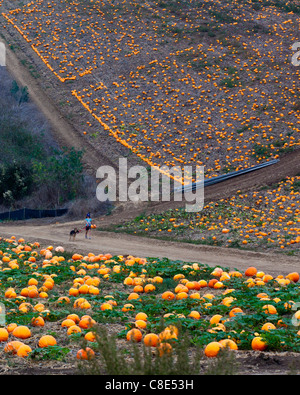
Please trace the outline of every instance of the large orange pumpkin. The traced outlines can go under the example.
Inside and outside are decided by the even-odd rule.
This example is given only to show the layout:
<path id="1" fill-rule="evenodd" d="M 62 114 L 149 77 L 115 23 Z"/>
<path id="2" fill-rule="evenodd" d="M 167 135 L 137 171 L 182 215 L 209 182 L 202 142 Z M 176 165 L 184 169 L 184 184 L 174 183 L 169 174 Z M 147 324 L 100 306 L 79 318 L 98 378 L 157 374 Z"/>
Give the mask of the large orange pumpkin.
<path id="1" fill-rule="evenodd" d="M 51 346 L 55 346 L 57 343 L 55 338 L 51 335 L 45 335 L 41 337 L 38 344 L 40 348 L 43 348 Z"/>
<path id="2" fill-rule="evenodd" d="M 26 326 L 20 325 L 15 328 L 12 333 L 13 335 L 14 336 L 21 339 L 26 339 L 30 337 L 31 337 L 31 333 L 30 329 Z"/>
<path id="3" fill-rule="evenodd" d="M 15 340 L 16 341 L 13 341 L 9 342 L 5 345 L 4 350 L 5 353 L 9 353 L 16 354 L 18 350 L 18 348 L 24 344 L 23 342 Z"/>
<path id="4" fill-rule="evenodd" d="M 0 328 L 0 342 L 5 341 L 7 341 L 9 336 L 9 334 L 7 330 L 8 329 L 2 328 Z"/>

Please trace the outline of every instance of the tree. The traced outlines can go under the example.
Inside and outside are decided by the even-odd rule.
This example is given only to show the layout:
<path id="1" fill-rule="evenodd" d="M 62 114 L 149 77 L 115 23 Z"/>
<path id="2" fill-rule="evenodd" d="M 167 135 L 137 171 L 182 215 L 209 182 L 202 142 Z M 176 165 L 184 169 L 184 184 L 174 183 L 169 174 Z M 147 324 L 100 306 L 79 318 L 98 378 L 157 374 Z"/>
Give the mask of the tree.
<path id="1" fill-rule="evenodd" d="M 15 159 L 11 163 L 5 164 L 7 165 L 2 164 L 0 168 L 0 201 L 3 203 L 11 206 L 15 200 L 18 200 L 29 194 L 31 190 L 33 182 L 31 169 L 27 165 L 23 163 L 18 163 Z"/>
<path id="2" fill-rule="evenodd" d="M 83 166 L 81 161 L 83 153 L 82 151 L 77 151 L 73 148 L 69 149 L 63 148 L 63 151 L 54 151 L 54 154 L 50 156 L 44 161 L 33 160 L 33 171 L 35 184 L 36 183 L 40 185 L 45 184 L 51 193 L 55 195 L 56 204 L 59 205 L 70 199 L 74 199 L 80 190 L 82 179 L 83 181 Z"/>

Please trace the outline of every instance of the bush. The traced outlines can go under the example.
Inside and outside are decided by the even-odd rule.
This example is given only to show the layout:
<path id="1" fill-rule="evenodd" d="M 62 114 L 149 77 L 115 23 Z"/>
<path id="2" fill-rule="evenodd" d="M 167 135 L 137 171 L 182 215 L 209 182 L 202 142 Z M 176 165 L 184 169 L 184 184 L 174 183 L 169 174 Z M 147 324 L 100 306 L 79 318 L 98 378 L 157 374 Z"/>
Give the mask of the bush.
<path id="1" fill-rule="evenodd" d="M 116 335 L 110 335 L 104 325 L 97 324 L 93 329 L 96 341 L 92 345 L 85 341 L 81 344 L 81 348 L 91 347 L 95 352 L 95 357 L 90 360 L 86 361 L 79 360 L 78 367 L 80 374 L 93 375 L 187 375 L 232 375 L 237 374 L 239 366 L 234 352 L 226 347 L 219 353 L 217 357 L 208 361 L 200 345 L 191 347 L 191 344 L 186 335 L 183 334 L 180 341 L 172 344 L 173 351 L 160 356 L 157 348 L 147 347 L 143 343 L 128 342 L 128 347 L 121 349 Z"/>
<path id="2" fill-rule="evenodd" d="M 77 151 L 72 147 L 69 151 L 65 148 L 61 151 L 54 151 L 54 154 L 41 161 L 33 160 L 33 169 L 34 183 L 42 185 L 46 185 L 56 204 L 60 205 L 68 200 L 74 199 L 80 190 L 83 179 L 83 166 L 81 160 L 83 153 L 82 151 Z"/>
<path id="3" fill-rule="evenodd" d="M 96 344 L 93 348 L 99 356 L 90 361 L 86 364 L 79 361 L 79 370 L 84 374 L 93 374 L 97 375 L 101 374 L 116 375 L 191 375 L 199 373 L 201 356 L 200 348 L 197 347 L 193 359 L 189 354 L 189 340 L 183 339 L 173 346 L 173 352 L 160 356 L 157 349 L 153 350 L 151 347 L 147 347 L 142 344 L 128 342 L 128 348 L 124 349 L 119 348 L 116 336 L 110 336 L 106 330 L 104 325 L 99 325 L 93 328 L 96 336 Z M 87 345 L 83 344 L 83 348 Z"/>
<path id="4" fill-rule="evenodd" d="M 14 161 L 10 164 L 0 166 L 0 202 L 6 205 L 12 205 L 16 199 L 18 200 L 29 194 L 31 191 L 33 182 L 32 175 L 32 170 L 28 165 L 19 163 Z"/>
<path id="5" fill-rule="evenodd" d="M 28 88 L 26 86 L 21 88 L 20 88 L 15 80 L 12 83 L 11 91 L 10 91 L 12 95 L 19 104 L 19 105 L 23 102 L 28 102 L 29 98 Z"/>

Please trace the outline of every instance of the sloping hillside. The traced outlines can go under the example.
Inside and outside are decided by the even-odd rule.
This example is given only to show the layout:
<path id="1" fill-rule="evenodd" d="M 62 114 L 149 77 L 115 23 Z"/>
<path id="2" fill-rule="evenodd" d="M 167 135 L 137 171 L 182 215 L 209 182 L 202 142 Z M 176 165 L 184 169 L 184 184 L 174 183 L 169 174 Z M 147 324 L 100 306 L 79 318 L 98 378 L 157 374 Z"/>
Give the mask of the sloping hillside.
<path id="1" fill-rule="evenodd" d="M 139 1 L 47 2 L 39 1 L 26 4 L 16 9 L 14 2 L 2 1 L 2 29 L 16 50 L 20 49 L 33 63 L 39 81 L 81 134 L 99 150 L 99 154 L 108 155 L 117 165 L 119 156 L 127 156 L 134 164 L 142 160 L 147 165 L 168 165 L 199 164 L 205 166 L 206 175 L 210 176 L 249 166 L 289 151 L 299 146 L 299 69 L 291 63 L 292 44 L 299 39 L 299 4 L 295 1 L 285 3 L 277 0 L 249 1 L 180 1 L 166 0 L 153 2 Z"/>

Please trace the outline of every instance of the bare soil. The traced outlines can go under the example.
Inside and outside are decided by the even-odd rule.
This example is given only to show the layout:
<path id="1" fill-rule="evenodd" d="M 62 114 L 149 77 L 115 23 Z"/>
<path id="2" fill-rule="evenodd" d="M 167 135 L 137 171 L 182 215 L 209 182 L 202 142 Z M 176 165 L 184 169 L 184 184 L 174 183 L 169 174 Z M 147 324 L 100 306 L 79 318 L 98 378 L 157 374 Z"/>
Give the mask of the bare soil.
<path id="1" fill-rule="evenodd" d="M 235 374 L 240 375 L 252 375 L 261 376 L 268 375 L 272 376 L 295 375 L 299 375 L 299 369 L 300 359 L 299 354 L 295 353 L 258 352 L 252 351 L 240 351 L 236 353 L 236 363 L 237 365 Z M 39 376 L 50 375 L 61 376 L 78 375 L 82 374 L 78 368 L 67 363 L 58 362 L 38 363 L 31 363 L 29 366 L 15 357 L 11 357 L 11 362 L 14 363 L 14 367 L 3 366 L 0 371 L 0 375 L 32 375 Z M 206 361 L 201 366 L 203 370 L 207 369 L 208 363 L 212 361 Z M 100 379 L 100 388 L 107 378 L 103 375 Z M 128 378 L 124 376 L 118 376 L 120 380 L 128 381 Z M 199 376 L 199 381 L 203 380 L 203 376 Z M 17 365 L 19 369 L 15 369 Z M 99 386 L 99 379 L 98 381 L 98 388 Z M 196 382 L 198 381 L 196 377 Z"/>

